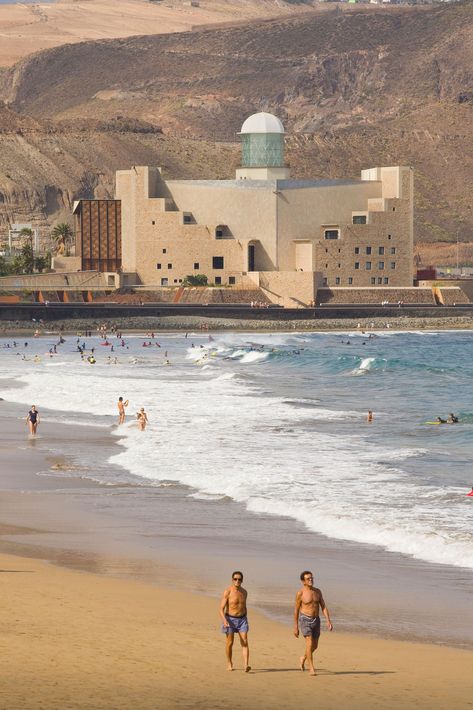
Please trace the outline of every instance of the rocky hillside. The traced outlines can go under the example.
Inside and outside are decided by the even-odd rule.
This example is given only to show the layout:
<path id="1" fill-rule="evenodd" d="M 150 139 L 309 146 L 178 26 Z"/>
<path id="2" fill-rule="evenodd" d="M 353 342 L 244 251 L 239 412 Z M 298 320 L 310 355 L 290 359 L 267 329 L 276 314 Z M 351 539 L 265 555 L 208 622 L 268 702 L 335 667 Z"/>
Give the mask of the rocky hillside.
<path id="1" fill-rule="evenodd" d="M 32 212 L 45 222 L 68 209 L 73 196 L 111 194 L 114 170 L 138 162 L 165 164 L 167 175 L 188 177 L 231 176 L 239 155 L 235 135 L 246 115 L 256 110 L 270 110 L 282 118 L 288 132 L 288 157 L 295 177 L 357 176 L 361 168 L 379 164 L 407 163 L 416 166 L 416 233 L 420 242 L 469 240 L 473 224 L 469 191 L 473 178 L 473 4 L 469 2 L 445 6 L 374 8 L 304 14 L 263 22 L 177 34 L 80 43 L 54 48 L 24 60 L 2 74 L 0 95 L 9 107 L 0 123 L 7 128 L 0 135 L 0 221 Z"/>

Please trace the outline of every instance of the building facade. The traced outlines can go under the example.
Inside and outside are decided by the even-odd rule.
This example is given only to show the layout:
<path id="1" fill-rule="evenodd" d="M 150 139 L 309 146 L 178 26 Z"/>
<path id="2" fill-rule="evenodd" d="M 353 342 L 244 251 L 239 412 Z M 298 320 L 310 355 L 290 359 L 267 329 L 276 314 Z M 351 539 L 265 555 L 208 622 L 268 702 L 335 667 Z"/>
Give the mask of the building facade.
<path id="1" fill-rule="evenodd" d="M 275 115 L 260 113 L 249 117 L 242 126 L 242 165 L 237 171 L 235 180 L 165 180 L 159 167 L 139 166 L 116 172 L 116 196 L 121 208 L 121 251 L 123 283 L 144 285 L 148 287 L 177 286 L 189 275 L 206 274 L 209 283 L 219 285 L 244 285 L 250 282 L 264 288 L 273 301 L 290 305 L 305 305 L 316 299 L 317 287 L 405 287 L 413 285 L 413 168 L 403 166 L 364 169 L 359 180 L 292 180 L 284 158 L 284 128 Z"/>

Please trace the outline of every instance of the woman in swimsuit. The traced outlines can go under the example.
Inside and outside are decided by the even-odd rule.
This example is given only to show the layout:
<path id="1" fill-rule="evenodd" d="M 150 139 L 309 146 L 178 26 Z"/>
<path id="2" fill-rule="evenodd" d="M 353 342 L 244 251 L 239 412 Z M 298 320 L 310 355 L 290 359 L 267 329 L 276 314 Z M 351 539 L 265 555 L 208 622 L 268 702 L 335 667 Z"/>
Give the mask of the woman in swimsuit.
<path id="1" fill-rule="evenodd" d="M 27 420 L 31 436 L 32 435 L 36 435 L 37 427 L 40 421 L 39 413 L 36 409 L 35 405 L 32 405 L 31 409 L 28 414 L 26 420 Z"/>
<path id="2" fill-rule="evenodd" d="M 145 408 L 141 408 L 139 412 L 137 414 L 137 418 L 139 425 L 141 431 L 144 431 L 148 422 L 147 414 L 146 413 L 144 409 Z"/>

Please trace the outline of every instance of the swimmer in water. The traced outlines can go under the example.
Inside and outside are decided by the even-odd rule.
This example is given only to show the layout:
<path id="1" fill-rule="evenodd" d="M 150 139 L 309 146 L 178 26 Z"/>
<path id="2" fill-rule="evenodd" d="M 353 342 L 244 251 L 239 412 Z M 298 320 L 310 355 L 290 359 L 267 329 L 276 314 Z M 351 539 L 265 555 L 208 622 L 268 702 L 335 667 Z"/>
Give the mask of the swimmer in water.
<path id="1" fill-rule="evenodd" d="M 367 422 L 371 423 L 373 420 L 373 414 L 371 410 L 369 410 L 367 416 Z"/>
<path id="2" fill-rule="evenodd" d="M 145 408 L 141 408 L 139 412 L 137 414 L 137 418 L 140 430 L 140 431 L 144 431 L 148 423 L 148 420 L 147 415 L 144 409 Z"/>
<path id="3" fill-rule="evenodd" d="M 30 433 L 32 435 L 36 435 L 37 429 L 40 419 L 39 413 L 36 409 L 35 405 L 32 405 L 30 410 L 28 413 L 26 420 L 28 424 Z"/>

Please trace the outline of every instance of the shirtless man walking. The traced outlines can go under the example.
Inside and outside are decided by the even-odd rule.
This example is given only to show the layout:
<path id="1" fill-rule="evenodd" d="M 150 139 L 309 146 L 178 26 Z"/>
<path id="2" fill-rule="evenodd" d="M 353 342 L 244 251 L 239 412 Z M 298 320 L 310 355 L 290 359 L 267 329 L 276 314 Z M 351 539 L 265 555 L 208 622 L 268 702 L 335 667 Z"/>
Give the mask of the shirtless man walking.
<path id="1" fill-rule="evenodd" d="M 120 396 L 118 400 L 118 411 L 119 415 L 118 424 L 119 425 L 123 424 L 125 421 L 125 416 L 126 414 L 125 409 L 128 405 L 129 404 L 128 400 L 124 401 L 122 396 Z"/>
<path id="2" fill-rule="evenodd" d="M 226 588 L 223 594 L 220 607 L 220 615 L 222 619 L 222 631 L 226 636 L 226 648 L 227 670 L 233 672 L 232 654 L 234 638 L 235 633 L 238 633 L 242 649 L 245 672 L 249 672 L 251 668 L 249 665 L 249 650 L 247 634 L 249 629 L 247 615 L 247 591 L 241 586 L 243 581 L 243 574 L 239 570 L 232 573 L 232 585 Z"/>
<path id="3" fill-rule="evenodd" d="M 303 571 L 300 576 L 303 586 L 296 594 L 296 598 L 294 614 L 294 634 L 298 639 L 300 630 L 306 641 L 305 655 L 300 658 L 300 669 L 304 672 L 306 661 L 309 666 L 310 675 L 315 676 L 316 672 L 314 667 L 312 655 L 317 648 L 320 634 L 320 621 L 319 610 L 321 609 L 326 619 L 328 628 L 331 632 L 333 629 L 329 612 L 325 604 L 321 590 L 313 586 L 313 574 L 309 571 Z"/>

